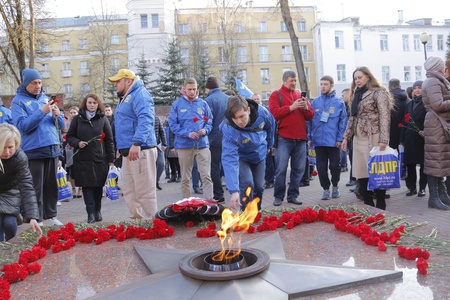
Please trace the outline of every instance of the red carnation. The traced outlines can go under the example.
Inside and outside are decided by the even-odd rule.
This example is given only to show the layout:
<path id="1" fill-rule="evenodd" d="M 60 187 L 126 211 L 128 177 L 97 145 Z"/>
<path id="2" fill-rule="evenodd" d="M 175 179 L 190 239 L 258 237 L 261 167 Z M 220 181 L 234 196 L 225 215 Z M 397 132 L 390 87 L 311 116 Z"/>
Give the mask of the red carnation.
<path id="1" fill-rule="evenodd" d="M 311 174 L 311 176 L 317 176 L 318 174 L 318 173 L 315 169 Z"/>
<path id="2" fill-rule="evenodd" d="M 187 221 L 186 224 L 187 227 L 194 227 L 194 225 L 195 225 L 193 221 Z"/>
<path id="3" fill-rule="evenodd" d="M 403 126 L 402 122 L 401 124 L 400 122 L 398 125 L 398 128 L 402 128 Z"/>
<path id="4" fill-rule="evenodd" d="M 405 123 L 409 123 L 410 119 L 411 118 L 410 113 L 406 113 L 408 114 L 405 114 L 404 120 L 405 118 Z"/>
<path id="5" fill-rule="evenodd" d="M 99 140 L 100 142 L 104 142 L 103 141 L 106 136 L 106 135 L 103 131 Z"/>

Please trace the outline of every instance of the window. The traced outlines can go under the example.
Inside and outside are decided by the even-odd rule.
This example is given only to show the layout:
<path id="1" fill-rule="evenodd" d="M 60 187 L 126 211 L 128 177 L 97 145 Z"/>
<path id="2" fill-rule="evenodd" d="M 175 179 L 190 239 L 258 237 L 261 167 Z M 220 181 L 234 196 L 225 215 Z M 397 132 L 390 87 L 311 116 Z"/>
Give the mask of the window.
<path id="1" fill-rule="evenodd" d="M 340 82 L 346 82 L 346 65 L 344 64 L 337 64 L 337 81 Z"/>
<path id="2" fill-rule="evenodd" d="M 410 50 L 409 45 L 409 35 L 402 35 L 402 39 L 403 51 L 408 51 Z"/>
<path id="3" fill-rule="evenodd" d="M 382 66 L 382 81 L 385 82 L 389 82 L 390 78 L 390 67 L 388 66 Z"/>
<path id="4" fill-rule="evenodd" d="M 269 91 L 262 91 L 262 95 L 260 96 L 262 96 L 262 100 L 268 100 L 270 98 L 271 92 Z"/>
<path id="5" fill-rule="evenodd" d="M 282 61 L 290 61 L 292 60 L 291 53 L 291 47 L 287 45 L 286 46 L 282 46 L 281 57 Z"/>
<path id="6" fill-rule="evenodd" d="M 141 28 L 148 28 L 148 15 L 146 14 L 141 14 L 140 17 Z"/>
<path id="7" fill-rule="evenodd" d="M 206 47 L 202 47 L 200 50 L 200 55 L 204 57 L 208 57 L 209 55 L 209 49 Z"/>
<path id="8" fill-rule="evenodd" d="M 86 61 L 81 61 L 80 64 L 80 76 L 89 76 L 90 74 L 89 65 L 88 67 L 88 62 Z"/>
<path id="9" fill-rule="evenodd" d="M 418 80 L 422 80 L 422 67 L 420 66 L 415 66 L 415 78 L 416 82 Z"/>
<path id="10" fill-rule="evenodd" d="M 73 96 L 73 92 L 72 85 L 70 84 L 64 84 L 64 92 L 66 96 L 66 98 L 72 98 Z"/>
<path id="11" fill-rule="evenodd" d="M 189 49 L 187 48 L 182 48 L 184 49 L 180 49 L 180 53 L 181 59 L 183 64 L 188 65 L 190 62 L 190 58 Z"/>
<path id="12" fill-rule="evenodd" d="M 43 93 L 46 94 L 50 94 L 51 89 L 49 85 L 43 85 L 42 88 Z"/>
<path id="13" fill-rule="evenodd" d="M 188 34 L 189 29 L 188 24 L 179 24 L 178 28 L 179 32 L 179 34 L 183 35 Z"/>
<path id="14" fill-rule="evenodd" d="M 159 15 L 157 14 L 152 14 L 151 16 L 152 24 L 152 28 L 159 28 Z"/>
<path id="15" fill-rule="evenodd" d="M 266 46 L 259 46 L 259 61 L 262 62 L 268 62 L 269 60 L 268 47 Z"/>
<path id="16" fill-rule="evenodd" d="M 117 73 L 120 68 L 120 63 L 118 58 L 111 58 L 110 63 L 110 74 L 113 75 Z"/>
<path id="17" fill-rule="evenodd" d="M 219 47 L 218 50 L 218 62 L 221 63 L 225 63 L 226 61 L 225 55 L 225 51 L 224 47 Z"/>
<path id="18" fill-rule="evenodd" d="M 82 97 L 85 97 L 90 91 L 90 84 L 88 83 L 81 83 L 81 91 Z"/>
<path id="19" fill-rule="evenodd" d="M 362 51 L 361 36 L 360 34 L 355 34 L 354 37 L 354 50 L 357 51 Z"/>
<path id="20" fill-rule="evenodd" d="M 227 79 L 227 71 L 225 70 L 219 70 L 220 85 L 226 85 Z"/>
<path id="21" fill-rule="evenodd" d="M 49 50 L 49 48 L 48 43 L 41 42 L 39 47 L 39 51 L 42 52 L 48 52 Z"/>
<path id="22" fill-rule="evenodd" d="M 206 23 L 202 23 L 201 26 L 200 30 L 202 34 L 204 34 L 208 33 L 208 24 Z"/>
<path id="23" fill-rule="evenodd" d="M 248 84 L 247 71 L 248 70 L 242 69 L 240 70 L 238 70 L 237 75 L 240 80 L 245 84 Z"/>
<path id="24" fill-rule="evenodd" d="M 287 28 L 285 22 L 282 22 L 280 23 L 281 29 L 282 32 L 286 32 L 287 30 Z"/>
<path id="25" fill-rule="evenodd" d="M 221 34 L 222 32 L 223 34 L 223 29 L 221 24 L 218 24 L 217 29 L 217 33 Z"/>
<path id="26" fill-rule="evenodd" d="M 269 69 L 267 68 L 263 68 L 260 70 L 261 80 L 262 84 L 270 84 L 270 82 Z"/>
<path id="27" fill-rule="evenodd" d="M 389 36 L 381 34 L 383 35 L 380 35 L 380 50 L 383 51 L 388 51 L 388 37 Z"/>
<path id="28" fill-rule="evenodd" d="M 246 47 L 240 46 L 237 49 L 237 61 L 240 62 L 245 62 L 247 61 L 246 52 Z"/>
<path id="29" fill-rule="evenodd" d="M 309 84 L 310 82 L 310 69 L 309 67 L 305 67 L 304 69 L 306 80 Z"/>
<path id="30" fill-rule="evenodd" d="M 309 59 L 308 49 L 306 45 L 299 45 L 300 51 L 302 58 L 303 61 L 308 61 Z"/>
<path id="31" fill-rule="evenodd" d="M 306 21 L 298 21 L 297 24 L 297 28 L 299 32 L 306 32 Z"/>
<path id="32" fill-rule="evenodd" d="M 335 48 L 338 49 L 343 49 L 344 47 L 343 35 L 343 31 L 335 31 Z"/>
<path id="33" fill-rule="evenodd" d="M 236 32 L 239 33 L 243 33 L 245 32 L 245 28 L 242 24 L 238 23 L 236 25 Z"/>
<path id="34" fill-rule="evenodd" d="M 72 76 L 71 63 L 69 62 L 63 62 L 62 65 L 62 77 L 70 77 Z"/>
<path id="35" fill-rule="evenodd" d="M 433 51 L 433 37 L 430 33 L 426 47 L 427 51 Z"/>
<path id="36" fill-rule="evenodd" d="M 421 50 L 420 43 L 421 45 L 420 39 L 420 35 L 413 35 L 414 49 L 415 51 L 419 51 Z"/>
<path id="37" fill-rule="evenodd" d="M 283 75 L 285 73 L 283 72 L 290 71 L 293 69 L 289 67 L 283 67 L 282 72 Z"/>
<path id="38" fill-rule="evenodd" d="M 439 34 L 441 35 L 437 35 L 437 50 L 440 51 L 444 50 L 444 40 L 443 35 Z"/>
<path id="39" fill-rule="evenodd" d="M 64 40 L 63 42 L 62 40 L 62 44 L 61 49 L 62 51 L 66 51 L 70 50 L 70 41 L 66 40 Z"/>
<path id="40" fill-rule="evenodd" d="M 112 34 L 110 40 L 111 45 L 115 45 L 119 44 L 119 35 L 117 34 Z"/>
<path id="41" fill-rule="evenodd" d="M 44 78 L 50 78 L 49 64 L 41 64 L 40 73 L 43 79 Z"/>
<path id="42" fill-rule="evenodd" d="M 265 21 L 262 21 L 258 22 L 258 27 L 257 31 L 260 32 L 267 32 L 267 25 Z"/>
<path id="43" fill-rule="evenodd" d="M 404 81 L 407 82 L 411 81 L 411 70 L 410 66 L 404 66 Z"/>
<path id="44" fill-rule="evenodd" d="M 79 39 L 79 49 L 87 49 L 88 47 L 88 40 L 86 39 Z"/>

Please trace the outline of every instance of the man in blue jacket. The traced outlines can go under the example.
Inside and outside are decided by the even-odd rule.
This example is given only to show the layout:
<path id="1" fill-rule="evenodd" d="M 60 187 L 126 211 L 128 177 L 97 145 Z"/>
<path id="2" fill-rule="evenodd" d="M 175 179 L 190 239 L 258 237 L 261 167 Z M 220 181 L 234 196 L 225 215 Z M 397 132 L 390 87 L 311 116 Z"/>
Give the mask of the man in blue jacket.
<path id="1" fill-rule="evenodd" d="M 174 133 L 175 137 L 174 146 L 177 151 L 181 170 L 181 190 L 183 198 L 191 198 L 191 192 L 190 188 L 191 184 L 192 171 L 194 162 L 195 157 L 203 186 L 203 194 L 205 199 L 213 199 L 213 189 L 211 177 L 211 152 L 210 154 L 208 135 L 212 129 L 213 116 L 207 103 L 202 99 L 198 97 L 197 83 L 194 78 L 187 78 L 184 82 L 182 90 L 182 96 L 173 102 L 168 118 L 170 130 Z"/>
<path id="2" fill-rule="evenodd" d="M 149 219 L 153 217 L 157 210 L 156 185 L 156 163 L 157 155 L 155 129 L 155 120 L 154 101 L 150 94 L 146 89 L 142 81 L 133 71 L 126 69 L 122 69 L 114 76 L 108 78 L 110 82 L 113 82 L 121 102 L 117 106 L 114 116 L 116 147 L 123 157 L 122 173 L 123 177 L 122 190 L 124 194 L 125 201 L 134 219 Z"/>
<path id="3" fill-rule="evenodd" d="M 57 219 L 58 186 L 56 179 L 58 160 L 62 150 L 61 146 L 60 133 L 64 125 L 64 117 L 57 105 L 44 94 L 42 90 L 42 78 L 39 72 L 33 69 L 24 69 L 22 72 L 22 82 L 17 89 L 17 93 L 12 102 L 11 110 L 13 123 L 20 131 L 22 138 L 22 149 L 28 157 L 30 171 L 32 175 L 37 200 L 39 209 L 39 222 L 41 226 L 43 221 L 49 219 L 52 225 L 62 226 L 64 224 Z"/>
<path id="4" fill-rule="evenodd" d="M 225 199 L 221 181 L 222 165 L 221 159 L 222 153 L 222 133 L 219 127 L 225 117 L 225 113 L 227 106 L 229 96 L 222 92 L 220 88 L 216 77 L 211 76 L 207 79 L 205 87 L 208 95 L 205 99 L 211 110 L 213 117 L 212 129 L 208 137 L 210 145 L 211 157 L 211 177 L 213 184 L 214 199 L 218 202 L 223 202 Z"/>
<path id="5" fill-rule="evenodd" d="M 230 204 L 233 209 L 237 209 L 239 207 L 244 210 L 249 201 L 259 197 L 258 209 L 260 210 L 264 187 L 265 163 L 266 157 L 273 145 L 275 122 L 274 118 L 267 109 L 262 106 L 257 104 L 254 100 L 246 99 L 241 96 L 234 96 L 229 99 L 227 109 L 225 114 L 226 118 L 221 124 L 221 128 L 223 136 L 222 143 L 222 158 L 227 188 L 231 195 Z M 246 196 L 246 189 L 249 187 L 253 190 L 248 199 L 244 200 Z"/>
<path id="6" fill-rule="evenodd" d="M 331 179 L 332 189 L 331 198 L 338 198 L 340 195 L 338 185 L 340 178 L 340 148 L 343 138 L 347 121 L 347 114 L 345 104 L 343 100 L 336 96 L 333 90 L 334 81 L 331 76 L 326 75 L 322 77 L 320 81 L 321 93 L 319 97 L 315 98 L 311 105 L 314 111 L 314 117 L 308 124 L 308 144 L 315 147 L 316 157 L 316 162 L 320 184 L 324 191 L 321 200 L 328 200 L 330 197 L 330 180 L 328 176 L 328 163 L 331 174 Z"/>
<path id="7" fill-rule="evenodd" d="M 0 124 L 5 123 L 12 124 L 12 121 L 11 110 L 5 106 L 4 105 L 0 105 Z"/>

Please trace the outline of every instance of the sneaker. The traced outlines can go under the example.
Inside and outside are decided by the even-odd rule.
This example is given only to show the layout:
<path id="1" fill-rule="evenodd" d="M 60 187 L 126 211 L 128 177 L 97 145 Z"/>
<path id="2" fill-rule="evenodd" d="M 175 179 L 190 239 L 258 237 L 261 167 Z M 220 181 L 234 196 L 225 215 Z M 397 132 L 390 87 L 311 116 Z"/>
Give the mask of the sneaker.
<path id="1" fill-rule="evenodd" d="M 425 194 L 425 190 L 424 189 L 420 189 L 418 193 L 418 197 L 423 197 L 427 194 Z"/>
<path id="2" fill-rule="evenodd" d="M 63 226 L 65 225 L 61 222 L 55 217 L 54 217 L 49 220 L 52 225 L 57 226 Z"/>
<path id="3" fill-rule="evenodd" d="M 59 206 L 61 206 L 62 205 L 60 201 L 58 201 L 56 205 Z"/>
<path id="4" fill-rule="evenodd" d="M 341 172 L 347 172 L 348 170 L 348 168 L 347 167 L 343 167 L 342 169 L 341 167 Z"/>
<path id="5" fill-rule="evenodd" d="M 333 187 L 332 190 L 332 198 L 338 198 L 340 197 L 340 193 L 338 187 L 336 186 L 337 187 Z"/>
<path id="6" fill-rule="evenodd" d="M 357 184 L 357 180 L 351 180 L 345 184 L 347 185 L 345 186 L 355 186 Z"/>
<path id="7" fill-rule="evenodd" d="M 298 205 L 302 205 L 302 202 L 296 199 L 288 199 L 287 202 L 290 203 Z"/>
<path id="8" fill-rule="evenodd" d="M 272 183 L 266 182 L 264 186 L 265 189 L 270 189 L 274 187 L 274 183 Z"/>
<path id="9" fill-rule="evenodd" d="M 323 194 L 321 200 L 328 200 L 330 197 L 330 193 L 329 189 L 324 189 Z"/>
<path id="10" fill-rule="evenodd" d="M 410 189 L 406 194 L 406 196 L 412 196 L 417 194 L 417 190 L 415 189 Z"/>
<path id="11" fill-rule="evenodd" d="M 273 203 L 274 206 L 280 206 L 281 205 L 283 200 L 282 199 L 278 199 L 276 197 Z"/>
<path id="12" fill-rule="evenodd" d="M 213 197 L 214 200 L 219 203 L 225 202 L 225 198 L 223 197 Z"/>
<path id="13" fill-rule="evenodd" d="M 194 193 L 197 194 L 203 194 L 203 190 L 199 188 L 194 188 Z"/>

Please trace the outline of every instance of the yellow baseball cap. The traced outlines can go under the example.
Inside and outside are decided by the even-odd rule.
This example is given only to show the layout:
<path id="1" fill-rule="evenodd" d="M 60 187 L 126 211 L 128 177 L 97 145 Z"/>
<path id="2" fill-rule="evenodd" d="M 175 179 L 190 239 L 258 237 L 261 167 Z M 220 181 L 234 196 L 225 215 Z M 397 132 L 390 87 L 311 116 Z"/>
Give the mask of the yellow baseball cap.
<path id="1" fill-rule="evenodd" d="M 134 72 L 128 69 L 120 69 L 116 75 L 111 77 L 107 77 L 110 82 L 116 82 L 124 78 L 133 79 L 135 79 L 136 76 Z"/>

